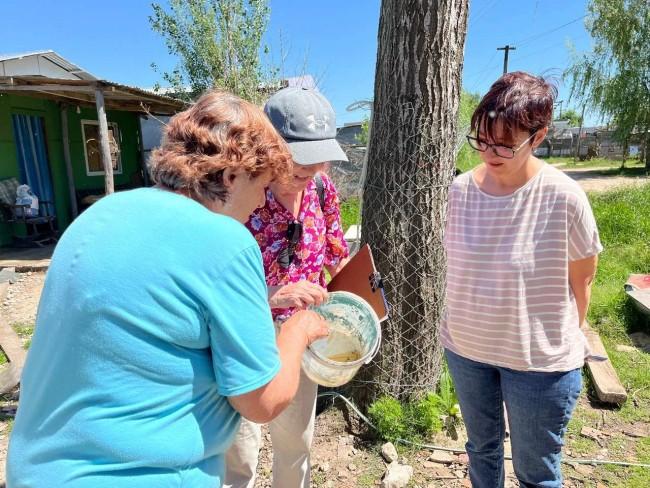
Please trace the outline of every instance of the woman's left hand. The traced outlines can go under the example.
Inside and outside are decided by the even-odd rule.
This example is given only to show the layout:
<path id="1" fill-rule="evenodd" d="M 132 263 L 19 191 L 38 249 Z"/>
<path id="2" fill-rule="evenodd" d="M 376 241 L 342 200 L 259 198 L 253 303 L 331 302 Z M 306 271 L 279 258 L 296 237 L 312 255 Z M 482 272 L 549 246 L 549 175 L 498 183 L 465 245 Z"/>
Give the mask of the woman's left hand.
<path id="1" fill-rule="evenodd" d="M 282 286 L 273 286 L 269 287 L 269 305 L 273 308 L 299 308 L 303 309 L 313 305 L 317 306 L 327 300 L 327 290 L 318 285 L 308 281 L 303 280 L 298 282 Z"/>

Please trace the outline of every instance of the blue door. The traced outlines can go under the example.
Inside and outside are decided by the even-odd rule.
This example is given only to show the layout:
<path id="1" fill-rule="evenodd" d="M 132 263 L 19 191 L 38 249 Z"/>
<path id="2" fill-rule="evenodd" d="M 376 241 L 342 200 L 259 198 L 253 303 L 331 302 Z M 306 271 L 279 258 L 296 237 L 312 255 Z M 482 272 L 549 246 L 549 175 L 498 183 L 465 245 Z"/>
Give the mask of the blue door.
<path id="1" fill-rule="evenodd" d="M 21 183 L 29 185 L 40 201 L 54 202 L 54 196 L 46 143 L 44 118 L 40 116 L 13 114 L 12 119 L 14 134 L 16 142 Z M 49 213 L 54 212 L 53 206 L 42 206 L 40 211 Z"/>

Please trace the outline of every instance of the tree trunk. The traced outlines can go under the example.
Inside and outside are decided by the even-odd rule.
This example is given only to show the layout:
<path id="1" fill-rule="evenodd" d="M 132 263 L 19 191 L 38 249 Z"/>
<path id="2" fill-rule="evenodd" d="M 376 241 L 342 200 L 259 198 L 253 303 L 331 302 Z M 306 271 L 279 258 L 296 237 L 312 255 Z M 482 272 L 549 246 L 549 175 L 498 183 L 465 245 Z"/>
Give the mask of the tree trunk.
<path id="1" fill-rule="evenodd" d="M 383 0 L 381 8 L 372 126 L 368 150 L 368 164 L 363 196 L 362 241 L 371 244 L 377 268 L 383 274 L 386 297 L 392 308 L 389 319 L 383 323 L 383 345 L 375 361 L 360 373 L 353 392 L 357 402 L 365 406 L 381 394 L 389 394 L 404 399 L 435 388 L 441 369 L 441 349 L 438 338 L 438 328 L 443 312 L 446 262 L 442 242 L 446 211 L 448 187 L 454 175 L 457 116 L 460 100 L 463 51 L 467 24 L 468 0 Z"/>

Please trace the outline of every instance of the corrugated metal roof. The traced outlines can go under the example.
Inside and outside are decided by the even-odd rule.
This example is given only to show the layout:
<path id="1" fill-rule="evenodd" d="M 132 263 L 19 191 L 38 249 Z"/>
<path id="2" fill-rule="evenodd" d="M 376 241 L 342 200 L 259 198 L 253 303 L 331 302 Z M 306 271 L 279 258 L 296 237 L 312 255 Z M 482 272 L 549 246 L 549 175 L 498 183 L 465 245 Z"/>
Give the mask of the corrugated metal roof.
<path id="1" fill-rule="evenodd" d="M 49 53 L 54 52 L 51 50 L 41 50 L 43 51 L 38 51 L 19 53 L 0 54 L 0 61 L 2 61 L 14 59 L 18 59 L 34 55 Z"/>
<path id="2" fill-rule="evenodd" d="M 95 106 L 95 91 L 98 87 L 103 92 L 107 109 L 126 110 L 144 113 L 173 114 L 185 108 L 188 104 L 183 101 L 166 96 L 153 93 L 138 88 L 102 80 L 83 80 L 57 79 L 39 76 L 0 76 L 0 93 L 9 92 L 43 98 L 53 99 L 76 104 Z"/>
<path id="3" fill-rule="evenodd" d="M 29 58 L 31 57 L 38 58 L 43 58 L 69 73 L 80 79 L 87 80 L 95 80 L 98 78 L 87 71 L 65 59 L 53 50 L 43 50 L 41 51 L 36 51 L 11 54 L 0 54 L 0 62 Z M 17 73 L 6 72 L 6 68 L 4 75 L 9 76 L 15 74 L 26 75 L 24 74 L 35 75 L 42 75 L 42 72 L 26 73 L 25 72 Z"/>

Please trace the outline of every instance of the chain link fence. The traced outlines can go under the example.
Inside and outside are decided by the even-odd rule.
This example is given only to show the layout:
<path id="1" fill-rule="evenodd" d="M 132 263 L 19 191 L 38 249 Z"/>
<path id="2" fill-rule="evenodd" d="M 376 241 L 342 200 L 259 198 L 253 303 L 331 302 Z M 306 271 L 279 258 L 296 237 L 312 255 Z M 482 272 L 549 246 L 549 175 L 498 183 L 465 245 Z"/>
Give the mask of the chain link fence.
<path id="1" fill-rule="evenodd" d="M 399 161 L 399 165 L 381 164 L 384 170 L 367 172 L 368 156 L 366 147 L 350 146 L 344 148 L 351 162 L 331 164 L 330 172 L 342 199 L 359 198 L 360 206 L 357 232 L 350 241 L 353 253 L 358 249 L 362 237 L 373 236 L 373 253 L 378 270 L 382 274 L 387 299 L 391 307 L 390 318 L 382 323 L 383 342 L 380 352 L 371 365 L 365 367 L 345 389 L 356 398 L 360 397 L 359 389 L 371 391 L 372 398 L 361 401 L 366 404 L 385 393 L 400 398 L 409 398 L 435 389 L 441 369 L 439 350 L 438 328 L 444 305 L 445 281 L 440 277 L 445 271 L 446 264 L 442 245 L 448 188 L 455 174 L 455 167 L 448 161 L 441 160 L 441 154 L 457 154 L 464 142 L 469 127 L 460 127 L 455 138 L 440 137 L 430 129 L 438 121 L 418 122 L 409 118 L 410 110 L 398 110 L 404 117 L 380 125 L 382 132 L 371 135 L 388 142 L 391 148 L 386 155 L 387 162 Z M 416 155 L 405 159 L 405 154 Z M 441 118 L 452 116 L 444 113 Z M 362 213 L 366 220 L 361 222 Z"/>

